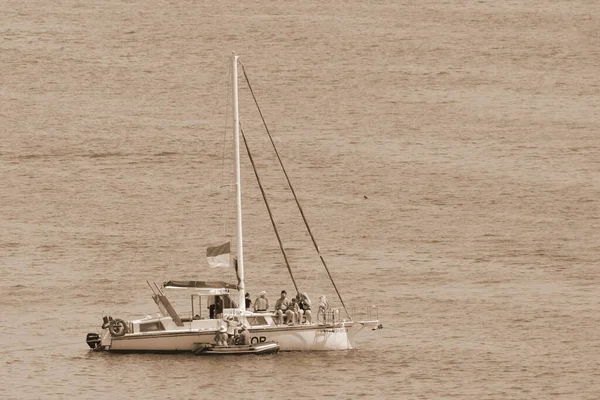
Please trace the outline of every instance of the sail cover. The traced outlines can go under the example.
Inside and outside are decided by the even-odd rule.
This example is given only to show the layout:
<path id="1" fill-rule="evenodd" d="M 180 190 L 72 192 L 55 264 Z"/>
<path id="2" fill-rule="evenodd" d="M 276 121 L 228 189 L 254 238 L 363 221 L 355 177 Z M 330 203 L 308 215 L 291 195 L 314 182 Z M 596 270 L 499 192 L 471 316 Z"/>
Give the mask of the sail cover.
<path id="1" fill-rule="evenodd" d="M 227 283 L 222 281 L 169 281 L 162 284 L 166 288 L 188 288 L 211 289 L 223 289 L 221 288 L 238 290 L 238 286 L 234 284 Z"/>
<path id="2" fill-rule="evenodd" d="M 211 247 L 207 248 L 207 257 L 208 263 L 210 268 L 225 267 L 231 267 L 230 252 L 230 241 L 221 245 L 215 247 Z"/>

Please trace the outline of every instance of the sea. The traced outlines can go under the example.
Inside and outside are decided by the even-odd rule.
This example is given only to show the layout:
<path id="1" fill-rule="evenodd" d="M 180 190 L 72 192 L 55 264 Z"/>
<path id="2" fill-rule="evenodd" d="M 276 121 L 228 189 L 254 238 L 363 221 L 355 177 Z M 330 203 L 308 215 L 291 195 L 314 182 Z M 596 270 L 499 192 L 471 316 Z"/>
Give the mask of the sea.
<path id="1" fill-rule="evenodd" d="M 552 399 L 598 399 L 600 394 L 600 6 L 596 0 L 491 0 L 303 1 L 263 0 L 206 2 L 195 0 L 2 0 L 0 26 L 0 398 L 5 399 Z M 247 157 L 242 158 L 245 287 L 253 299 L 264 289 L 272 305 L 282 291 L 306 291 L 315 303 L 321 294 L 359 316 L 368 309 L 384 329 L 360 331 L 354 350 L 330 352 L 285 352 L 275 355 L 208 359 L 187 354 L 113 354 L 91 352 L 85 342 L 87 332 L 97 332 L 105 315 L 129 320 L 158 312 L 147 284 L 174 279 L 236 281 L 232 268 L 209 269 L 205 251 L 235 231 L 231 194 L 231 103 L 228 92 L 232 51 L 239 56 L 242 127 L 286 249 L 294 279 L 289 274 Z M 334 283 L 334 288 L 298 213 L 261 120 L 255 113 L 253 93 Z M 176 292 L 177 310 L 189 314 L 189 293 Z"/>

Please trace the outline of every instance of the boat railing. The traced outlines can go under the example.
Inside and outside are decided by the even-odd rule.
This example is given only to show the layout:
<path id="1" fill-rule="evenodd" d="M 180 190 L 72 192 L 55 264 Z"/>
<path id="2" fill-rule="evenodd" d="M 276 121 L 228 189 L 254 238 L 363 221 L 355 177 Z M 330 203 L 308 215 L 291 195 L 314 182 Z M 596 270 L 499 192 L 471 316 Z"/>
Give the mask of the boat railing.
<path id="1" fill-rule="evenodd" d="M 325 325 L 333 325 L 340 324 L 343 322 L 343 318 L 341 317 L 343 314 L 343 309 L 341 308 L 330 308 L 325 311 L 324 314 L 318 316 L 319 321 L 322 317 Z"/>
<path id="2" fill-rule="evenodd" d="M 347 310 L 350 314 L 350 318 L 354 321 L 375 321 L 379 320 L 378 306 L 372 305 L 374 306 L 360 307 L 352 307 Z"/>
<path id="3" fill-rule="evenodd" d="M 327 309 L 324 314 L 318 316 L 320 324 L 322 321 L 327 325 L 338 325 L 350 321 L 375 321 L 379 320 L 378 310 L 378 306 L 370 306 L 366 307 L 353 307 L 347 308 L 348 316 L 342 307 Z"/>

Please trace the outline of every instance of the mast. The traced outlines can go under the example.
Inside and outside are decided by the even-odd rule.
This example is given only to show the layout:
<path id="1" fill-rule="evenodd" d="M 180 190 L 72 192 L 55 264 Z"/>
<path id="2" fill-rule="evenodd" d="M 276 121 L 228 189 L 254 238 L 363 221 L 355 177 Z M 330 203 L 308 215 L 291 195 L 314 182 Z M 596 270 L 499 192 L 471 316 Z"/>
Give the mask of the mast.
<path id="1" fill-rule="evenodd" d="M 240 128 L 239 115 L 238 92 L 238 74 L 237 70 L 238 64 L 238 57 L 234 53 L 232 59 L 232 92 L 233 114 L 234 133 L 235 161 L 236 199 L 237 250 L 237 274 L 239 281 L 239 301 L 238 306 L 243 312 L 245 309 L 245 292 L 243 254 L 242 219 L 241 196 L 241 179 L 240 156 Z"/>

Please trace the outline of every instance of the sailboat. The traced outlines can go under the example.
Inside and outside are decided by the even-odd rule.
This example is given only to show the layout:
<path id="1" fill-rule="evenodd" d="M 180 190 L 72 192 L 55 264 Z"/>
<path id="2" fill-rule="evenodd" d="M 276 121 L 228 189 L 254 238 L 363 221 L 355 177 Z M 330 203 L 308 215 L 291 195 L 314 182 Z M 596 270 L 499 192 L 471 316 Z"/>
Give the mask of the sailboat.
<path id="1" fill-rule="evenodd" d="M 240 156 L 240 129 L 238 94 L 238 57 L 234 54 L 232 58 L 232 91 L 235 162 L 236 243 L 237 247 L 236 267 L 237 283 L 229 283 L 222 281 L 185 281 L 171 280 L 160 285 L 146 281 L 152 292 L 152 297 L 160 312 L 143 318 L 126 321 L 106 314 L 103 318 L 103 323 L 97 332 L 87 333 L 86 342 L 93 351 L 126 352 L 190 352 L 197 353 L 207 348 L 207 344 L 214 343 L 216 333 L 227 331 L 232 341 L 241 325 L 247 331 L 246 346 L 257 346 L 264 343 L 267 349 L 272 342 L 282 351 L 304 351 L 347 350 L 355 348 L 354 339 L 357 333 L 363 330 L 376 330 L 382 327 L 378 319 L 377 306 L 367 306 L 361 312 L 349 311 L 344 304 L 307 223 L 307 228 L 341 302 L 343 307 L 330 308 L 325 301 L 319 306 L 312 304 L 312 318 L 305 312 L 304 319 L 296 314 L 287 314 L 287 319 L 271 310 L 246 310 L 245 293 Z M 192 311 L 190 315 L 180 315 L 175 309 L 166 294 L 167 289 L 184 289 L 190 292 Z M 215 262 L 227 262 L 228 244 L 209 249 L 207 255 Z M 364 315 L 364 320 L 355 320 L 355 314 Z M 297 203 L 305 222 L 304 214 Z M 237 346 L 231 341 L 230 346 Z"/>

